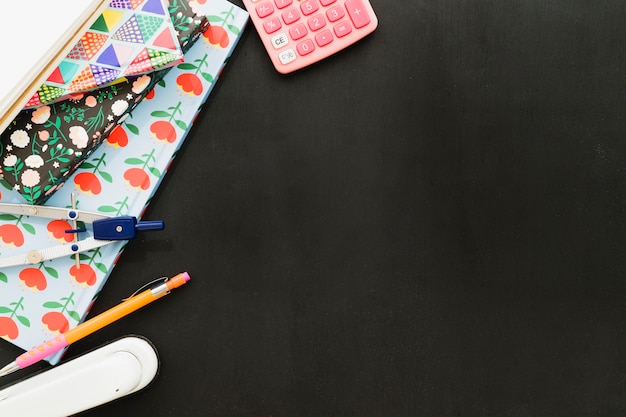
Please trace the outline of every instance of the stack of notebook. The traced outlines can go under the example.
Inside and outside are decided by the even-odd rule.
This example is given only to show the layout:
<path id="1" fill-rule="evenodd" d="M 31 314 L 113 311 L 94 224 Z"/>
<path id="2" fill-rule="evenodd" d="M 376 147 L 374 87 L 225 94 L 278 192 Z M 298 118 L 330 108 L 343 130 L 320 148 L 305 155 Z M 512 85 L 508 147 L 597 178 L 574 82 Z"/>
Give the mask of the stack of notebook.
<path id="1" fill-rule="evenodd" d="M 183 62 L 174 61 L 170 67 L 124 77 L 107 86 L 73 94 L 68 100 L 61 95 L 45 104 L 22 110 L 10 123 L 1 136 L 0 162 L 4 178 L 0 181 L 1 201 L 12 203 L 33 203 L 64 207 L 70 206 L 73 194 L 78 208 L 110 215 L 132 215 L 140 218 L 191 126 L 238 41 L 248 18 L 247 12 L 225 0 L 168 0 L 164 5 L 184 58 Z M 126 242 L 121 242 L 80 254 L 80 268 L 76 270 L 74 257 L 59 258 L 33 265 L 8 267 L 0 270 L 0 324 L 0 336 L 26 350 L 43 342 L 60 331 L 74 327 L 85 318 L 91 305 L 120 257 Z M 63 243 L 47 232 L 49 220 L 32 217 L 18 217 L 0 213 L 0 258 Z M 107 12 L 139 10 L 152 0 L 109 0 L 109 4 L 89 28 L 107 21 L 115 34 L 123 23 L 114 20 L 122 14 Z M 52 326 L 43 317 L 51 311 L 62 313 L 66 322 Z M 24 271 L 29 268 L 39 269 L 36 282 Z M 50 363 L 59 362 L 60 354 L 49 358 Z M 158 27 L 153 35 L 160 36 L 164 28 Z M 28 166 L 31 161 L 44 161 L 36 166 Z M 139 28 L 147 22 L 137 18 Z M 149 13 L 154 11 L 155 4 L 151 2 Z M 129 25 L 124 34 L 128 37 L 130 33 Z M 8 332 L 4 323 L 14 331 Z"/>

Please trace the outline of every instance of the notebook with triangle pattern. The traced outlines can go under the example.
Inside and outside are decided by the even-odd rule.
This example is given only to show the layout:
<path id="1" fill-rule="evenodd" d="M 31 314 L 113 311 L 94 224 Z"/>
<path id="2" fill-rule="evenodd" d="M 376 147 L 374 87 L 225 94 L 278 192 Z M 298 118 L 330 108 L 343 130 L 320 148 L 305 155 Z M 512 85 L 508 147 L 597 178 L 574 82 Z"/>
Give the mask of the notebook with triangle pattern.
<path id="1" fill-rule="evenodd" d="M 183 54 L 169 12 L 166 0 L 109 0 L 109 4 L 80 38 L 58 66 L 50 74 L 26 103 L 25 108 L 31 108 L 63 100 L 125 80 L 129 76 L 139 75 L 175 65 L 182 60 Z"/>
<path id="2" fill-rule="evenodd" d="M 4 131 L 6 127 L 26 104 L 29 99 L 52 70 L 71 49 L 80 37 L 108 5 L 109 0 L 31 0 L 27 1 L 9 1 L 3 2 L 0 18 L 0 53 L 3 57 L 3 61 L 0 65 L 0 132 Z M 64 66 L 63 71 L 72 70 Z"/>

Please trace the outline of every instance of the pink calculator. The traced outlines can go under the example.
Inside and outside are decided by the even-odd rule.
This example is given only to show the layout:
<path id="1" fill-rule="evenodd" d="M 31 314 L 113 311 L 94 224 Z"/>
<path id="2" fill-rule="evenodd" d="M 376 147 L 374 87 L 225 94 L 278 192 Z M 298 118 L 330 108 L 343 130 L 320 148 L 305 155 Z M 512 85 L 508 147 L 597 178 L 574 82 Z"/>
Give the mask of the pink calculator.
<path id="1" fill-rule="evenodd" d="M 290 73 L 319 61 L 343 49 L 361 39 L 375 30 L 378 24 L 377 18 L 368 0 L 242 0 L 277 71 L 284 74 Z"/>

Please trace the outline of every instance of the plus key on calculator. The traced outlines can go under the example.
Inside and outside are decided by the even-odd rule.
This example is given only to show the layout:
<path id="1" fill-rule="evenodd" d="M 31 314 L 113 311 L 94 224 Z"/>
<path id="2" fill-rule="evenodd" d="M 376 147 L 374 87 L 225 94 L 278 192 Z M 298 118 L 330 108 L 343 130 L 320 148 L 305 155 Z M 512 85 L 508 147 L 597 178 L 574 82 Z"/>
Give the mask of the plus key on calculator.
<path id="1" fill-rule="evenodd" d="M 277 71 L 284 74 L 290 73 L 319 61 L 341 50 L 363 38 L 375 30 L 378 24 L 378 20 L 368 0 L 242 0 Z"/>

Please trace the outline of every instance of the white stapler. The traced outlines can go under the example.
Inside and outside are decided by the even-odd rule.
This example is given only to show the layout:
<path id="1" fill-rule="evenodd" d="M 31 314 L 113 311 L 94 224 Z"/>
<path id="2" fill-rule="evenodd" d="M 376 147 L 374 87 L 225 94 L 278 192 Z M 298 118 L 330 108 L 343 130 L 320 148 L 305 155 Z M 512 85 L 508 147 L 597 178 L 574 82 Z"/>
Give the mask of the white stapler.
<path id="1" fill-rule="evenodd" d="M 157 375 L 159 364 L 157 353 L 151 343 L 141 337 L 129 336 L 117 340 L 51 369 L 32 376 L 0 390 L 0 416 L 13 416 L 28 417 L 33 416 L 66 417 L 117 399 L 140 390 L 148 385 Z"/>

